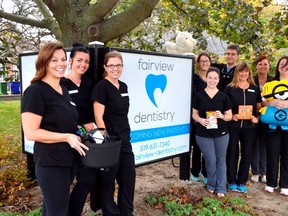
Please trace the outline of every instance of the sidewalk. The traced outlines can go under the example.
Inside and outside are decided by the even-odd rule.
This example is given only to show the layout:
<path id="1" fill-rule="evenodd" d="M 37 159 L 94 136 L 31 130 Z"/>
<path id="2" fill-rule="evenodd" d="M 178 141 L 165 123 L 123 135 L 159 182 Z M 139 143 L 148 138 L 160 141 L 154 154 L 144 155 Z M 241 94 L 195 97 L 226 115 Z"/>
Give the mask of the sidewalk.
<path id="1" fill-rule="evenodd" d="M 20 100 L 20 94 L 9 94 L 5 95 L 0 95 L 0 101 L 16 100 Z"/>

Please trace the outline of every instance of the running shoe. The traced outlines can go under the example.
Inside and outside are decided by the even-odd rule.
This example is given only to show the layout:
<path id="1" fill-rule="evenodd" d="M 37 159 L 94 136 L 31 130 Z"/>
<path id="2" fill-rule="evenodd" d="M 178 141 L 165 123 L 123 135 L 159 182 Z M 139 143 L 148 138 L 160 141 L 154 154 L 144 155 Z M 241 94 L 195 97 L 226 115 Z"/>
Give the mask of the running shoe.
<path id="1" fill-rule="evenodd" d="M 238 192 L 238 188 L 236 184 L 234 183 L 232 183 L 228 185 L 228 190 L 232 192 Z"/>
<path id="2" fill-rule="evenodd" d="M 199 177 L 196 177 L 191 174 L 193 173 L 190 173 L 190 180 L 192 181 L 199 182 L 200 181 Z"/>
<path id="3" fill-rule="evenodd" d="M 243 184 L 241 184 L 237 186 L 238 191 L 241 193 L 247 193 L 247 189 L 245 185 Z"/>
<path id="4" fill-rule="evenodd" d="M 274 187 L 266 186 L 265 185 L 265 190 L 264 188 L 265 192 L 272 193 L 273 193 L 275 188 Z"/>
<path id="5" fill-rule="evenodd" d="M 280 190 L 280 194 L 286 196 L 288 196 L 288 188 L 281 188 Z"/>
<path id="6" fill-rule="evenodd" d="M 259 180 L 259 175 L 252 175 L 251 180 L 253 182 L 257 183 Z"/>

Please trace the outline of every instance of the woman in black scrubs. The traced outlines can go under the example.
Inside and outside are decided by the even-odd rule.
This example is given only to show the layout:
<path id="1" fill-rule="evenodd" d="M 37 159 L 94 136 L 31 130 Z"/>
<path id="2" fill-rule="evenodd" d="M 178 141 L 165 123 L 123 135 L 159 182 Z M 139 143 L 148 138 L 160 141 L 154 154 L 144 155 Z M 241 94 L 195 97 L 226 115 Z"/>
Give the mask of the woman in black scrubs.
<path id="1" fill-rule="evenodd" d="M 49 216 L 66 216 L 68 212 L 70 189 L 71 184 L 75 176 L 75 168 L 78 154 L 85 155 L 84 149 L 89 150 L 86 146 L 80 142 L 80 138 L 76 135 L 78 114 L 66 88 L 60 85 L 60 80 L 64 75 L 67 65 L 66 53 L 62 44 L 56 43 L 48 43 L 42 47 L 38 55 L 36 66 L 36 75 L 32 80 L 30 85 L 25 91 L 22 98 L 21 115 L 24 134 L 27 139 L 35 141 L 34 148 L 35 173 L 40 187 L 43 194 L 43 211 L 42 215 Z"/>
<path id="2" fill-rule="evenodd" d="M 122 141 L 120 152 L 119 164 L 118 165 L 102 172 L 102 189 L 103 193 L 101 195 L 103 216 L 110 216 L 114 215 L 129 216 L 133 215 L 133 205 L 136 173 L 135 170 L 135 162 L 130 139 L 130 128 L 128 120 L 129 100 L 127 85 L 119 80 L 122 73 L 123 65 L 122 55 L 116 51 L 111 51 L 105 55 L 104 62 L 104 67 L 105 71 L 104 75 L 104 79 L 97 83 L 92 92 L 92 99 L 94 102 L 94 113 L 97 127 L 106 129 L 109 135 L 121 137 Z M 118 199 L 117 206 L 114 200 L 115 178 L 116 178 L 119 187 L 118 192 Z"/>
<path id="3" fill-rule="evenodd" d="M 69 72 L 65 77 L 61 78 L 61 84 L 66 87 L 74 103 L 78 112 L 78 125 L 81 126 L 88 123 L 94 122 L 93 104 L 91 100 L 91 94 L 94 84 L 93 80 L 85 74 L 89 67 L 90 57 L 88 49 L 82 45 L 75 43 L 71 52 L 69 61 L 71 68 Z M 96 170 L 83 166 L 80 156 L 78 158 L 78 166 L 76 176 L 77 181 L 72 191 L 70 198 L 69 208 L 71 216 L 80 216 L 82 212 L 87 196 L 90 191 L 96 180 Z"/>
<path id="4" fill-rule="evenodd" d="M 257 124 L 259 120 L 258 112 L 261 107 L 261 101 L 262 101 L 259 88 L 255 84 L 250 68 L 246 62 L 240 62 L 236 66 L 232 82 L 226 87 L 224 91 L 228 96 L 232 104 L 232 112 L 233 114 L 232 121 L 228 122 L 228 125 L 230 137 L 227 152 L 227 171 L 228 191 L 247 193 L 246 184 L 248 180 L 253 145 L 255 141 L 257 133 Z M 239 106 L 248 110 L 251 106 L 251 110 L 246 113 L 244 112 L 240 112 Z M 238 169 L 239 153 L 239 141 L 240 143 L 241 157 Z"/>
<path id="5" fill-rule="evenodd" d="M 193 146 L 192 157 L 192 166 L 190 172 L 190 180 L 194 181 L 199 182 L 201 177 L 203 178 L 202 180 L 204 184 L 207 184 L 207 174 L 205 166 L 205 161 L 203 156 L 202 158 L 202 153 L 196 141 L 195 134 L 195 130 L 196 126 L 195 122 L 192 122 L 191 141 Z M 193 77 L 193 82 L 194 86 L 193 91 L 193 95 L 194 95 L 200 91 L 204 90 L 207 86 L 206 79 L 206 75 L 209 68 L 211 64 L 211 60 L 210 56 L 206 53 L 200 53 L 197 59 L 197 63 L 199 66 L 199 72 L 194 74 Z"/>

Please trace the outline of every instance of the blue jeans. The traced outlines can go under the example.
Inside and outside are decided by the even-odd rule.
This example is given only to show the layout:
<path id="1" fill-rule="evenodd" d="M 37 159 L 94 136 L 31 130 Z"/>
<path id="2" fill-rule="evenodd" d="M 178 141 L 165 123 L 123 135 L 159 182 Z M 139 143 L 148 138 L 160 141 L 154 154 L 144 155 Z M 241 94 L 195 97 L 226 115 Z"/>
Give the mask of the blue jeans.
<path id="1" fill-rule="evenodd" d="M 196 135 L 196 140 L 204 156 L 207 174 L 207 189 L 215 191 L 217 193 L 226 193 L 226 155 L 229 138 L 229 134 L 219 137 L 213 138 L 201 137 Z"/>
<path id="2" fill-rule="evenodd" d="M 43 196 L 43 205 L 42 216 L 64 216 L 68 215 L 68 211 L 70 191 L 70 186 L 74 180 L 76 170 L 74 166 L 63 167 L 51 166 L 42 166 L 36 163 L 35 168 L 35 172 L 37 180 L 42 192 Z"/>

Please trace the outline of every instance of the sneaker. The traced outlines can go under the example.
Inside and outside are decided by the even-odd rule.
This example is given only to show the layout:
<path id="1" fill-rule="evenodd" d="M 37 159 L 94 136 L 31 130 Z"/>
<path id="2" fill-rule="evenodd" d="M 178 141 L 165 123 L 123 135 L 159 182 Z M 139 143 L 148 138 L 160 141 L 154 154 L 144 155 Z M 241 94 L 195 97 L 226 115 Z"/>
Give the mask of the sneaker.
<path id="1" fill-rule="evenodd" d="M 275 188 L 269 186 L 265 186 L 265 190 L 264 188 L 265 192 L 272 193 L 273 193 Z"/>
<path id="2" fill-rule="evenodd" d="M 237 186 L 238 191 L 242 193 L 247 193 L 247 189 L 245 185 L 243 184 L 241 184 Z"/>
<path id="3" fill-rule="evenodd" d="M 200 176 L 201 177 L 204 184 L 206 185 L 208 181 L 207 178 L 206 179 L 200 171 L 199 177 Z"/>
<path id="4" fill-rule="evenodd" d="M 228 190 L 232 192 L 238 192 L 238 189 L 236 184 L 234 183 L 232 183 L 228 185 Z"/>
<path id="5" fill-rule="evenodd" d="M 193 173 L 190 173 L 190 180 L 192 181 L 199 182 L 200 181 L 199 177 L 196 177 L 191 174 Z"/>
<path id="6" fill-rule="evenodd" d="M 266 175 L 262 175 L 261 177 L 261 181 L 262 183 L 266 183 L 267 182 Z"/>
<path id="7" fill-rule="evenodd" d="M 252 175 L 251 180 L 253 182 L 257 183 L 259 180 L 259 175 Z"/>
<path id="8" fill-rule="evenodd" d="M 288 188 L 281 188 L 280 190 L 280 194 L 286 196 L 288 196 Z"/>
<path id="9" fill-rule="evenodd" d="M 206 185 L 208 181 L 207 178 L 204 177 L 203 179 L 203 183 Z"/>

